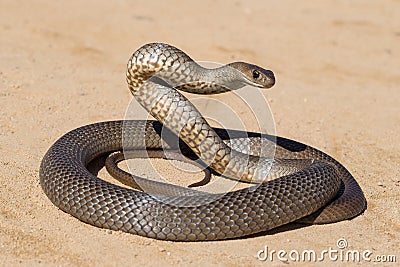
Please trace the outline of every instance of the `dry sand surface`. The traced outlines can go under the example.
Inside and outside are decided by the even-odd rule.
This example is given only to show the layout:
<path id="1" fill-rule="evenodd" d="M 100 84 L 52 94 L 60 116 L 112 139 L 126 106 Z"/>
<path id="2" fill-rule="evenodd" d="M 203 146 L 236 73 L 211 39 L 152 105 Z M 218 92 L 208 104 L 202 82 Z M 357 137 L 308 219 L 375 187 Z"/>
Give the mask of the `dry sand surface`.
<path id="1" fill-rule="evenodd" d="M 54 266 L 217 265 L 228 266 L 285 265 L 278 260 L 264 262 L 257 260 L 257 252 L 267 245 L 269 249 L 291 251 L 335 249 L 338 238 L 346 238 L 350 250 L 372 250 L 372 259 L 378 255 L 395 255 L 400 262 L 400 165 L 400 107 L 400 1 L 394 1 L 172 1 L 84 1 L 7 1 L 0 2 L 0 234 L 0 266 Z M 124 233 L 100 229 L 84 223 L 61 211 L 50 202 L 40 187 L 38 171 L 41 159 L 51 144 L 69 130 L 94 122 L 123 119 L 132 98 L 125 82 L 126 63 L 131 53 L 145 43 L 154 41 L 170 43 L 184 50 L 197 60 L 218 62 L 245 61 L 272 69 L 278 80 L 273 88 L 262 92 L 268 101 L 275 117 L 276 134 L 306 143 L 323 150 L 342 162 L 354 175 L 363 189 L 368 202 L 368 208 L 361 216 L 334 224 L 303 227 L 292 226 L 254 237 L 223 241 L 186 243 L 160 241 Z M 230 93 L 209 97 L 229 103 L 235 99 Z M 242 119 L 251 126 L 251 113 L 239 110 Z M 338 265 L 326 258 L 322 265 Z M 308 266 L 307 261 L 298 265 Z M 385 262 L 384 266 L 396 266 Z"/>

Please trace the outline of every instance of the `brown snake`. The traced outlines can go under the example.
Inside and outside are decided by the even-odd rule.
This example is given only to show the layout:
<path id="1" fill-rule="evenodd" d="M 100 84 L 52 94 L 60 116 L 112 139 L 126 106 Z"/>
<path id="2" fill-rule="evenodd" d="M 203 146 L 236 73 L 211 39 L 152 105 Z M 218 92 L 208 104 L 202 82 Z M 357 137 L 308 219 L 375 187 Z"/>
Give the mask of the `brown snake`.
<path id="1" fill-rule="evenodd" d="M 251 64 L 240 62 L 232 63 L 216 69 L 206 69 L 201 67 L 182 51 L 170 45 L 159 43 L 152 43 L 143 46 L 134 53 L 128 63 L 127 79 L 129 88 L 136 99 L 158 121 L 118 121 L 102 122 L 81 127 L 66 134 L 56 141 L 43 158 L 40 168 L 40 183 L 45 193 L 54 204 L 64 211 L 85 222 L 99 227 L 122 231 L 158 239 L 188 241 L 225 239 L 243 236 L 271 229 L 300 219 L 314 223 L 328 223 L 355 217 L 365 209 L 366 203 L 362 190 L 349 172 L 338 162 L 324 153 L 309 146 L 284 138 L 255 133 L 235 131 L 228 133 L 223 129 L 211 128 L 194 106 L 175 89 L 204 94 L 225 92 L 238 89 L 246 85 L 269 88 L 276 82 L 272 72 Z M 160 183 L 153 183 L 159 193 L 148 193 L 122 187 L 103 181 L 88 171 L 87 164 L 97 157 L 117 150 L 159 150 L 163 148 L 163 141 L 160 137 L 163 125 L 180 138 L 190 150 L 215 171 L 232 179 L 262 183 L 243 189 L 223 194 L 215 194 L 177 189 L 177 186 Z M 275 158 L 264 158 L 262 142 L 276 145 Z M 233 145 L 245 143 L 248 149 L 242 150 L 226 145 L 225 140 Z"/>

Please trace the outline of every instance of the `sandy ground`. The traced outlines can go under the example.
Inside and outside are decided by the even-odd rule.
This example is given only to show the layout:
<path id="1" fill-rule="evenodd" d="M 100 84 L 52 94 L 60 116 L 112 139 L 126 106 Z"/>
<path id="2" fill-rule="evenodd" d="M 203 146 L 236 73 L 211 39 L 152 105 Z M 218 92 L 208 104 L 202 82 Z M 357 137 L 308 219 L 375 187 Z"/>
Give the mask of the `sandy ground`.
<path id="1" fill-rule="evenodd" d="M 376 255 L 395 255 L 400 262 L 400 165 L 399 150 L 400 114 L 400 1 L 394 1 L 223 1 L 93 1 L 72 1 L 57 4 L 53 1 L 4 1 L 0 2 L 0 233 L 0 266 L 48 266 L 219 265 L 225 266 L 286 265 L 277 259 L 264 262 L 257 260 L 257 252 L 267 245 L 269 249 L 291 251 L 337 249 L 336 243 L 341 237 L 347 240 L 349 250 L 371 250 L 373 260 Z M 179 243 L 160 241 L 97 228 L 83 223 L 55 207 L 41 191 L 38 172 L 40 161 L 51 144 L 64 133 L 79 126 L 100 121 L 122 119 L 132 98 L 125 83 L 125 66 L 130 54 L 143 44 L 155 41 L 167 42 L 181 48 L 197 60 L 226 63 L 238 60 L 251 62 L 274 70 L 278 83 L 270 90 L 262 92 L 268 100 L 274 117 L 277 134 L 306 143 L 321 149 L 338 159 L 353 173 L 363 189 L 368 201 L 368 208 L 364 214 L 352 220 L 323 226 L 289 227 L 260 236 L 217 242 Z M 230 93 L 210 98 L 227 102 L 234 101 Z M 242 118 L 251 120 L 251 113 L 241 112 Z M 323 265 L 334 265 L 338 263 L 326 259 Z"/>

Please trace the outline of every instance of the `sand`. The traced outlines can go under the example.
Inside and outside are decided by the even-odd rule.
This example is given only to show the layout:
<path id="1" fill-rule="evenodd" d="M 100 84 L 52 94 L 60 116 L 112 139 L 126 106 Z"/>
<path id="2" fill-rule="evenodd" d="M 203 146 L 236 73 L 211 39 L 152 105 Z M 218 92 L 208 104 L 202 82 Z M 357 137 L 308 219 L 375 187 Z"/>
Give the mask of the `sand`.
<path id="1" fill-rule="evenodd" d="M 0 1 L 0 209 L 0 266 L 114 266 L 155 265 L 178 266 L 219 265 L 226 266 L 287 265 L 275 257 L 272 262 L 259 260 L 256 255 L 261 249 L 292 251 L 338 249 L 336 241 L 344 237 L 348 245 L 344 250 L 371 251 L 371 260 L 380 255 L 395 255 L 400 262 L 400 197 L 399 87 L 400 81 L 400 1 L 389 1 L 191 1 L 77 1 L 59 2 L 44 0 L 40 1 Z M 123 119 L 132 98 L 125 82 L 126 63 L 132 52 L 144 44 L 155 41 L 169 43 L 181 48 L 197 60 L 225 63 L 242 60 L 272 69 L 276 73 L 277 83 L 272 89 L 262 91 L 272 110 L 277 134 L 312 145 L 330 154 L 344 164 L 354 175 L 363 189 L 368 202 L 368 208 L 362 215 L 350 220 L 332 224 L 301 227 L 294 225 L 254 237 L 224 241 L 189 243 L 166 242 L 98 228 L 86 224 L 61 211 L 50 202 L 40 187 L 38 171 L 41 159 L 53 142 L 66 132 L 80 126 L 101 121 Z M 230 93 L 209 98 L 230 103 L 235 100 Z M 242 119 L 252 126 L 252 113 L 239 110 Z M 335 266 L 339 263 L 326 258 L 321 264 Z M 308 266 L 310 262 L 302 262 L 298 265 Z"/>

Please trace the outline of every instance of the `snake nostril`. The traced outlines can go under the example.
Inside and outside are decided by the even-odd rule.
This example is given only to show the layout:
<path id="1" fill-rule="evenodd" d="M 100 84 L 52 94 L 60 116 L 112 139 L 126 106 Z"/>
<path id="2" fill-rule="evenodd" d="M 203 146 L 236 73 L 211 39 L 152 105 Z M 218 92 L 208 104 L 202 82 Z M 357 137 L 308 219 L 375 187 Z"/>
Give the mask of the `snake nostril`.
<path id="1" fill-rule="evenodd" d="M 269 85 L 272 86 L 275 84 L 275 76 L 273 72 L 269 70 L 265 70 L 265 72 L 264 73 L 269 81 Z"/>
<path id="2" fill-rule="evenodd" d="M 267 77 L 269 78 L 271 86 L 272 85 L 276 84 L 275 83 L 275 76 L 273 72 L 272 71 L 268 71 L 268 73 Z"/>
<path id="3" fill-rule="evenodd" d="M 275 76 L 273 72 L 269 70 L 267 70 L 266 73 L 268 77 L 272 80 L 275 80 Z"/>

